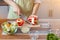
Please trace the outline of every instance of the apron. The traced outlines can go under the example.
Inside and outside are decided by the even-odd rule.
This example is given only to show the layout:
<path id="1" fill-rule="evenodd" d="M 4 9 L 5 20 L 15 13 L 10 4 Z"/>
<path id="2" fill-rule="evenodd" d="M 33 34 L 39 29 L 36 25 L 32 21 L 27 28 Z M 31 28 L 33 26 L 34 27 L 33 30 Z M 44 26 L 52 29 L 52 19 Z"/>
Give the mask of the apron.
<path id="1" fill-rule="evenodd" d="M 19 4 L 20 9 L 21 7 L 22 14 L 28 17 L 30 15 L 31 15 L 33 8 L 33 6 L 34 0 L 14 0 L 15 4 L 16 2 L 18 6 Z M 15 13 L 14 14 L 13 8 L 14 7 L 10 6 L 9 7 L 8 19 L 15 19 L 20 17 Z"/>

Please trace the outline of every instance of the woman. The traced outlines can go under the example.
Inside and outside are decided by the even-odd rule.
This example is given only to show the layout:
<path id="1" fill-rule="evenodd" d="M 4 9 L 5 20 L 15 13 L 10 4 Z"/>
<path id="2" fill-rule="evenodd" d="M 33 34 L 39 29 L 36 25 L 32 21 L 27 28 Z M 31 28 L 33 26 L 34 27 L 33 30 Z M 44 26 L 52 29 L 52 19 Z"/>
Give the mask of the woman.
<path id="1" fill-rule="evenodd" d="M 40 0 L 4 0 L 9 6 L 10 4 L 9 9 L 8 19 L 14 19 L 19 18 L 19 16 L 21 13 L 27 16 L 27 17 L 32 16 L 36 16 L 36 14 L 40 4 Z"/>

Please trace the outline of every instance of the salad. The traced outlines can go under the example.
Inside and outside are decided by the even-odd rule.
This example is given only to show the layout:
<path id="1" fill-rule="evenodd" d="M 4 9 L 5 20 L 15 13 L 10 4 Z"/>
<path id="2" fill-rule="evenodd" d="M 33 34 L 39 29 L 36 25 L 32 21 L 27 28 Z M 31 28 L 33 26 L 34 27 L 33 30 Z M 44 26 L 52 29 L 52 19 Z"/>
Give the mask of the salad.
<path id="1" fill-rule="evenodd" d="M 16 22 L 11 22 L 13 23 L 9 22 L 4 22 L 3 24 L 2 22 L 2 26 L 1 24 L 3 32 L 9 34 L 13 34 L 17 32 L 17 30 L 18 26 Z"/>

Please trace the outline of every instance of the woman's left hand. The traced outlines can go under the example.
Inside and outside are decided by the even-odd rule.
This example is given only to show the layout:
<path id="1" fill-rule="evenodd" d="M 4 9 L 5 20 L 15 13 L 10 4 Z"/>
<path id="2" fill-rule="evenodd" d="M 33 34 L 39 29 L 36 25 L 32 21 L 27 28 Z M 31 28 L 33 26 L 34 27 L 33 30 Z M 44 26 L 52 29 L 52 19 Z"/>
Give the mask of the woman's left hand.
<path id="1" fill-rule="evenodd" d="M 38 16 L 36 15 L 32 15 L 28 17 L 28 21 L 32 23 L 34 25 L 38 23 Z"/>
<path id="2" fill-rule="evenodd" d="M 36 15 L 30 15 L 28 18 L 28 20 L 32 18 L 38 18 L 38 16 Z"/>

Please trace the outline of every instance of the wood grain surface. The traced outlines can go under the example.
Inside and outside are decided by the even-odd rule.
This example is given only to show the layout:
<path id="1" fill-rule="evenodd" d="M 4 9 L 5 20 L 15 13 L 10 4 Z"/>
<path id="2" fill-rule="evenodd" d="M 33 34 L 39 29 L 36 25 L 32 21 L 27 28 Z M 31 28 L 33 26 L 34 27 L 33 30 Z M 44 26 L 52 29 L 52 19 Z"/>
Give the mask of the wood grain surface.
<path id="1" fill-rule="evenodd" d="M 25 34 L 13 35 L 2 35 L 2 29 L 0 25 L 0 39 L 28 39 L 32 38 L 28 35 L 30 34 L 26 34 L 25 36 Z M 10 21 L 12 20 L 6 19 L 0 19 L 0 24 L 6 21 Z M 46 35 L 39 35 L 39 38 L 37 39 L 46 39 Z M 36 28 L 32 27 L 31 30 L 34 29 L 40 30 L 40 29 L 39 27 Z M 48 29 L 44 29 L 44 30 L 49 30 Z M 42 31 L 43 29 L 43 28 L 41 28 Z M 13 22 L 15 20 L 14 18 Z"/>

